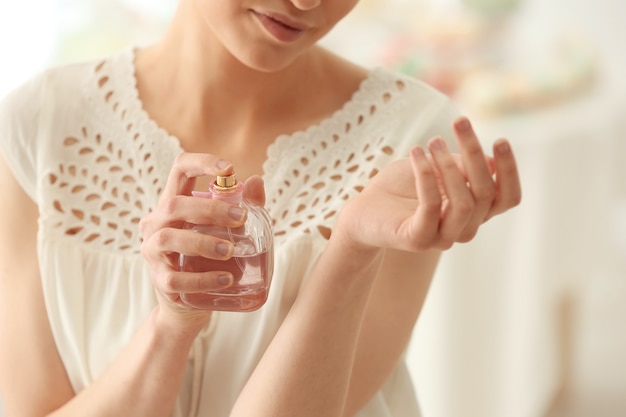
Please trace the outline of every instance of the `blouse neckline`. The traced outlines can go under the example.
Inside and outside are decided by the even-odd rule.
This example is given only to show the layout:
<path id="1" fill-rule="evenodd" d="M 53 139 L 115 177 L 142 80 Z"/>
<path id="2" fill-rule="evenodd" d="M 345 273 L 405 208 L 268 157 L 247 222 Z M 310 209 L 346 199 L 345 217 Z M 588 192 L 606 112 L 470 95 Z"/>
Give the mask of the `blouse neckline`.
<path id="1" fill-rule="evenodd" d="M 372 92 L 379 90 L 381 95 L 380 99 L 383 100 L 383 80 L 386 72 L 383 68 L 377 67 L 370 70 L 366 78 L 361 81 L 358 87 L 344 104 L 327 117 L 309 127 L 287 134 L 278 135 L 268 147 L 262 173 L 264 177 L 270 174 L 275 163 L 271 160 L 277 155 L 281 155 L 283 149 L 291 147 L 299 141 L 316 136 L 332 133 L 336 127 L 345 124 L 355 114 L 366 114 L 372 101 Z M 133 47 L 127 50 L 123 55 L 124 72 L 128 78 L 125 82 L 131 93 L 129 107 L 137 108 L 138 123 L 150 126 L 150 130 L 157 133 L 163 140 L 171 143 L 179 153 L 185 151 L 179 138 L 169 132 L 155 121 L 145 109 L 139 94 L 136 75 L 135 59 L 137 47 Z"/>

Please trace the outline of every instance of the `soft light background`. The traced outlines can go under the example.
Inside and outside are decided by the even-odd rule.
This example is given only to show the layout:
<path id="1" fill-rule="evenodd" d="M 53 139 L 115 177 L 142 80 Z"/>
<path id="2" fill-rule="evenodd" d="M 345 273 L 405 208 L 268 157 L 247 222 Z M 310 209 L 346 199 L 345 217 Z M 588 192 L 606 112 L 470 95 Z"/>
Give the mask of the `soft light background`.
<path id="1" fill-rule="evenodd" d="M 510 138 L 517 152 L 524 188 L 523 205 L 486 225 L 474 242 L 454 247 L 443 259 L 407 355 L 425 417 L 626 417 L 626 331 L 622 323 L 626 314 L 626 179 L 626 80 L 626 3 L 622 0 L 522 0 L 508 13 L 493 12 L 517 1 L 501 0 L 447 0 L 363 0 L 354 12 L 323 43 L 363 65 L 385 65 L 431 82 L 450 93 L 463 113 L 472 117 L 486 145 L 501 135 Z M 132 44 L 144 44 L 159 35 L 176 0 L 3 0 L 0 4 L 0 97 L 46 66 L 95 57 Z"/>

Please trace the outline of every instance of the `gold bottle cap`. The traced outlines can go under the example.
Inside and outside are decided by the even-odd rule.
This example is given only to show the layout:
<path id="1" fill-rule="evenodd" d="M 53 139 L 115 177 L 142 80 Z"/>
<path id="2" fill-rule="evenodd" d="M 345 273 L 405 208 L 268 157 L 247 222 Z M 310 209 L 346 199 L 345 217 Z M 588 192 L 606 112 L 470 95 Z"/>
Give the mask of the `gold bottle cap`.
<path id="1" fill-rule="evenodd" d="M 215 187 L 221 190 L 229 190 L 237 187 L 238 184 L 236 178 L 235 174 L 233 172 L 233 174 L 226 176 L 217 176 L 215 182 Z"/>

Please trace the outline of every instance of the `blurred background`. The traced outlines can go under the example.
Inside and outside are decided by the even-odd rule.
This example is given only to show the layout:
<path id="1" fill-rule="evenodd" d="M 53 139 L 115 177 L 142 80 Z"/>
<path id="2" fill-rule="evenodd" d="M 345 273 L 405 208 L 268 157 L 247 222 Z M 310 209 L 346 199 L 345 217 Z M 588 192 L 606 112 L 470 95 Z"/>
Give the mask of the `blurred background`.
<path id="1" fill-rule="evenodd" d="M 622 159 L 626 156 L 626 3 L 622 0 L 361 0 L 355 11 L 322 41 L 324 45 L 365 66 L 384 66 L 424 80 L 449 95 L 473 121 L 486 147 L 499 137 L 509 137 L 516 151 L 525 195 L 521 206 L 487 223 L 473 242 L 452 248 L 443 259 L 407 355 L 425 417 L 626 417 L 626 285 L 626 165 Z M 92 58 L 132 45 L 146 44 L 160 35 L 173 9 L 176 0 L 22 0 L 0 2 L 0 97 L 47 66 Z"/>

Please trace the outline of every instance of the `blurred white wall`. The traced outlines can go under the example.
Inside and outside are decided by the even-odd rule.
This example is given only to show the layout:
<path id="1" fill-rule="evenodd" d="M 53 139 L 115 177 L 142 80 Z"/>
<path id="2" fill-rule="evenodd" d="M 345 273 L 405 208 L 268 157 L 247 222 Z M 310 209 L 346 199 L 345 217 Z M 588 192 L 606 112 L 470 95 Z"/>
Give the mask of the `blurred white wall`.
<path id="1" fill-rule="evenodd" d="M 2 64 L 0 66 L 0 96 L 4 96 L 7 91 L 28 78 L 41 68 L 48 64 L 52 58 L 57 39 L 57 0 L 44 1 L 40 0 L 22 0 L 20 1 L 6 1 L 0 2 L 0 55 Z"/>
<path id="2" fill-rule="evenodd" d="M 142 43 L 159 34 L 175 0 L 20 0 L 0 2 L 0 97 L 45 66 L 98 55 L 134 43 Z M 507 52 L 521 61 L 535 62 L 543 55 L 553 39 L 563 32 L 577 33 L 597 51 L 598 80 L 616 96 L 626 96 L 626 24 L 626 2 L 622 0 L 524 0 L 513 22 L 513 47 Z M 615 335 L 622 335 L 621 319 L 626 313 L 626 289 L 620 283 L 624 277 L 618 275 L 614 281 L 600 280 L 586 287 L 588 297 L 584 308 L 578 311 L 576 335 L 572 340 L 570 371 L 576 374 L 578 390 L 599 391 L 596 395 L 601 400 L 604 393 L 623 393 L 626 399 L 625 381 L 619 368 L 614 367 L 626 350 L 626 343 Z M 324 40 L 324 44 L 363 64 L 376 65 L 388 36 L 399 27 L 417 21 L 417 10 L 425 5 L 453 9 L 459 5 L 456 0 L 362 0 L 355 13 L 343 22 Z M 440 319 L 451 311 L 436 304 L 446 298 L 445 292 L 435 283 L 435 296 L 428 300 L 425 316 L 418 325 L 416 341 L 409 351 L 409 362 L 415 374 L 426 417 L 467 417 L 451 412 L 446 403 L 446 392 L 435 392 L 442 377 L 428 363 L 436 355 L 420 337 L 441 337 L 446 331 L 445 322 Z M 574 399 L 567 414 L 558 415 L 569 406 L 563 405 L 544 411 L 554 417 L 578 417 L 583 409 L 586 416 L 619 417 Z M 604 109 L 593 107 L 586 126 L 598 125 L 598 132 L 606 132 L 606 115 L 621 112 L 626 116 L 626 110 L 621 108 Z M 626 217 L 618 213 L 626 212 L 626 200 L 623 205 L 614 209 L 621 220 L 622 233 L 626 228 Z M 626 248 L 624 233 L 619 239 L 625 246 L 611 246 L 608 250 L 623 255 Z M 555 120 L 547 116 L 539 119 L 516 119 L 535 123 L 539 120 Z M 546 417 L 538 413 L 524 417 Z M 519 126 L 519 133 L 530 126 Z M 534 365 L 522 362 L 521 367 Z M 606 276 L 618 274 L 612 270 Z M 471 364 L 460 362 L 469 369 Z M 487 412 L 480 417 L 491 417 Z M 555 381 L 564 376 L 557 375 Z"/>

